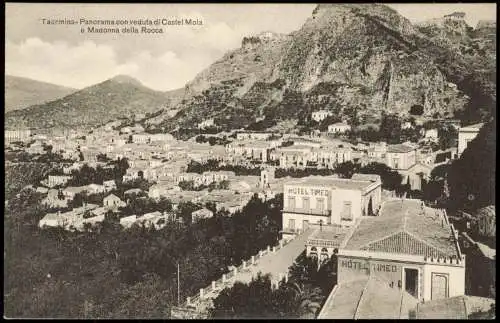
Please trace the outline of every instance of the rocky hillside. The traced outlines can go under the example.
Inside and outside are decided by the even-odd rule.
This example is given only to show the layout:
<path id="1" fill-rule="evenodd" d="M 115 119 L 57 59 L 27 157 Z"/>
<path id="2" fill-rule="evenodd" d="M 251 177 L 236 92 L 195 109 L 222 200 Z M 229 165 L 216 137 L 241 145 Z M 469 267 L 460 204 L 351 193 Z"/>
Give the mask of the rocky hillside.
<path id="1" fill-rule="evenodd" d="M 382 111 L 406 116 L 413 105 L 423 105 L 425 118 L 462 116 L 459 111 L 471 110 L 469 117 L 480 118 L 493 112 L 496 100 L 494 93 L 496 81 L 493 77 L 496 66 L 495 60 L 488 55 L 496 50 L 483 34 L 491 37 L 491 24 L 484 23 L 475 29 L 463 24 L 432 23 L 415 26 L 388 6 L 374 4 L 320 4 L 300 29 L 289 35 L 263 34 L 244 38 L 241 47 L 227 54 L 188 84 L 184 100 L 176 107 L 180 111 L 172 118 L 167 118 L 159 124 L 170 131 L 178 127 L 190 127 L 203 119 L 214 118 L 219 125 L 237 128 L 250 124 L 257 119 L 265 117 L 275 120 L 304 119 L 311 111 L 322 108 L 329 109 L 339 116 L 350 116 L 353 110 L 358 110 L 359 122 L 378 121 Z M 487 54 L 485 58 L 470 62 L 483 52 Z M 478 107 L 484 108 L 479 114 Z"/>
<path id="2" fill-rule="evenodd" d="M 445 17 L 417 25 L 419 30 L 432 42 L 424 48 L 433 54 L 436 58 L 435 60 L 451 81 L 457 84 L 458 88 L 468 95 L 470 99 L 463 112 L 458 114 L 464 120 L 474 122 L 487 119 L 489 115 L 496 115 L 496 21 L 480 21 L 474 29 L 463 20 L 446 20 Z"/>
<path id="3" fill-rule="evenodd" d="M 77 91 L 76 89 L 71 88 L 34 80 L 28 78 L 6 75 L 5 78 L 5 101 L 4 112 L 8 112 L 13 110 L 22 109 L 37 104 L 41 104 L 58 99 Z"/>
<path id="4" fill-rule="evenodd" d="M 43 104 L 35 105 L 25 109 L 7 113 L 5 123 L 6 128 L 19 126 L 37 128 L 67 128 L 100 125 L 112 120 L 123 117 L 129 117 L 141 113 L 152 113 L 174 104 L 173 96 L 168 93 L 155 91 L 144 86 L 139 81 L 127 76 L 120 75 L 98 84 L 91 86 L 59 99 Z"/>

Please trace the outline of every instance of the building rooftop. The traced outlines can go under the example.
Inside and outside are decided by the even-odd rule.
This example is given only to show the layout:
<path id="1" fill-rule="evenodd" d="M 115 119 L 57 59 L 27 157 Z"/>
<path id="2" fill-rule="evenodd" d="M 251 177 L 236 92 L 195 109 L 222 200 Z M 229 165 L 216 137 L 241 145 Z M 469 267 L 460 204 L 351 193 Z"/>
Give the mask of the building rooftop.
<path id="1" fill-rule="evenodd" d="M 328 126 L 342 126 L 347 127 L 345 126 L 349 127 L 350 126 L 346 123 L 340 122 L 336 122 L 338 123 L 335 123 Z"/>
<path id="2" fill-rule="evenodd" d="M 345 238 L 348 232 L 348 230 L 339 226 L 327 225 L 323 225 L 320 230 L 319 228 L 310 235 L 308 239 L 308 244 L 316 244 L 311 240 L 324 240 L 335 245 L 339 247 Z"/>
<path id="3" fill-rule="evenodd" d="M 359 180 L 345 179 L 339 178 L 335 176 L 310 176 L 286 182 L 285 185 L 291 185 L 314 186 L 327 186 L 332 187 L 337 189 L 356 190 L 360 190 L 364 191 L 368 186 L 372 185 L 372 182 L 367 180 Z"/>
<path id="4" fill-rule="evenodd" d="M 388 145 L 387 148 L 387 152 L 392 153 L 406 153 L 414 150 L 417 148 L 408 145 L 402 144 L 398 144 L 394 145 Z"/>
<path id="5" fill-rule="evenodd" d="M 87 190 L 88 186 L 86 184 L 85 186 L 75 187 L 68 187 L 64 188 L 65 193 L 66 192 L 75 193 L 79 193 Z"/>
<path id="6" fill-rule="evenodd" d="M 372 174 L 364 174 L 356 173 L 351 178 L 351 180 L 370 181 L 373 182 L 381 181 L 380 175 Z"/>
<path id="7" fill-rule="evenodd" d="M 318 318 L 323 319 L 354 319 L 356 312 L 358 303 L 368 280 L 368 278 L 337 285 L 335 293 L 333 296 L 328 298 L 324 305 Z"/>
<path id="8" fill-rule="evenodd" d="M 305 151 L 304 150 L 312 151 L 312 147 L 307 145 L 291 145 L 293 146 L 281 147 L 280 146 L 279 151 L 284 152 Z"/>
<path id="9" fill-rule="evenodd" d="M 443 215 L 438 210 L 430 208 L 424 206 L 422 212 L 422 202 L 418 200 L 398 200 L 385 201 L 381 209 L 380 216 L 372 217 L 364 217 L 354 231 L 350 238 L 342 249 L 374 251 L 425 256 L 434 258 L 443 257 L 459 257 L 456 241 L 450 227 L 446 222 Z"/>
<path id="10" fill-rule="evenodd" d="M 459 130 L 460 132 L 467 131 L 479 131 L 482 127 L 485 124 L 483 123 L 477 123 L 479 124 L 468 125 L 470 126 L 461 127 Z"/>
<path id="11" fill-rule="evenodd" d="M 385 282 L 374 276 L 339 284 L 328 298 L 322 309 L 318 318 L 323 319 L 396 319 L 403 318 L 409 314 L 403 312 L 416 306 L 417 300 L 405 292 L 398 288 L 392 288 Z"/>

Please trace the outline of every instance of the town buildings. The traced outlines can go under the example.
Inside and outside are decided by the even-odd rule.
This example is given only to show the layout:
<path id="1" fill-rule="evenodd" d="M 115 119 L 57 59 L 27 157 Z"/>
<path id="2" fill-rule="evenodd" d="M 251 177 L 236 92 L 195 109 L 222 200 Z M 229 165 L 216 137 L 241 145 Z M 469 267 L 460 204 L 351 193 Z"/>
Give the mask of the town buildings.
<path id="1" fill-rule="evenodd" d="M 328 133 L 337 134 L 342 134 L 347 132 L 351 130 L 351 126 L 345 123 L 335 123 L 328 126 Z"/>
<path id="2" fill-rule="evenodd" d="M 5 130 L 4 135 L 5 141 L 8 142 L 25 141 L 29 140 L 32 134 L 30 129 L 18 129 L 16 130 Z"/>
<path id="3" fill-rule="evenodd" d="M 49 175 L 47 181 L 47 186 L 52 187 L 63 185 L 65 185 L 72 177 L 73 176 L 63 175 Z"/>
<path id="4" fill-rule="evenodd" d="M 237 133 L 236 134 L 236 139 L 239 140 L 268 140 L 274 136 L 276 135 L 276 134 L 269 132 L 239 132 Z"/>
<path id="5" fill-rule="evenodd" d="M 332 114 L 330 111 L 324 110 L 318 110 L 320 111 L 316 111 L 312 112 L 311 118 L 317 122 L 321 122 L 322 121 Z"/>

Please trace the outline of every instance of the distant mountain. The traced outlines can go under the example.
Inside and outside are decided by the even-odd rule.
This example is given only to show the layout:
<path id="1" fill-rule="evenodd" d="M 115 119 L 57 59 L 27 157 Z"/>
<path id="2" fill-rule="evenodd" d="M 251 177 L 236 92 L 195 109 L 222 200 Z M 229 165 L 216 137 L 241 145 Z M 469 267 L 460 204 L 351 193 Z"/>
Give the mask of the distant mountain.
<path id="1" fill-rule="evenodd" d="M 13 110 L 22 109 L 37 104 L 41 104 L 58 99 L 77 91 L 77 89 L 34 80 L 28 78 L 6 75 L 5 78 L 5 101 L 4 112 L 8 112 Z"/>
<path id="2" fill-rule="evenodd" d="M 378 123 L 382 111 L 408 116 L 411 106 L 418 105 L 424 106 L 424 119 L 459 116 L 466 120 L 480 119 L 495 112 L 496 100 L 496 45 L 483 35 L 496 35 L 489 22 L 481 24 L 482 33 L 466 25 L 464 21 L 444 21 L 415 25 L 392 9 L 382 4 L 320 4 L 299 30 L 288 35 L 277 34 L 269 32 L 244 38 L 240 48 L 230 51 L 187 84 L 184 99 L 173 108 L 180 111 L 173 117 L 165 114 L 158 125 L 169 130 L 191 127 L 203 119 L 214 118 L 217 124 L 227 128 L 238 128 L 246 126 L 264 117 L 268 120 L 304 122 L 313 110 L 324 109 L 330 110 L 336 116 L 365 123 Z M 156 123 L 163 116 L 156 116 Z"/>
<path id="3" fill-rule="evenodd" d="M 132 117 L 137 114 L 143 114 L 152 113 L 168 107 L 175 102 L 176 91 L 166 92 L 155 91 L 144 86 L 138 81 L 128 76 L 120 75 L 103 82 L 83 89 L 59 99 L 47 103 L 35 105 L 22 110 L 18 110 L 6 113 L 5 127 L 14 127 L 18 126 L 34 128 L 68 128 L 97 126 L 119 118 Z"/>

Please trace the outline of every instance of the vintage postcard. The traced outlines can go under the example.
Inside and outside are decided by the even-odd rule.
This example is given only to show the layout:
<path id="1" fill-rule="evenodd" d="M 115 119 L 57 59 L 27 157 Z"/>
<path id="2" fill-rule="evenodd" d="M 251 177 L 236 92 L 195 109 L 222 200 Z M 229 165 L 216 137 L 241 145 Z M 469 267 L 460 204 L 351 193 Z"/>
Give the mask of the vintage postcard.
<path id="1" fill-rule="evenodd" d="M 402 4 L 381 3 L 289 4 L 243 3 L 233 4 L 7 3 L 5 7 L 4 202 L 4 318 L 89 319 L 495 319 L 496 243 L 495 190 L 496 156 L 496 3 Z"/>

